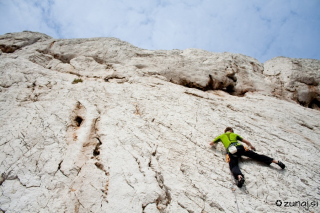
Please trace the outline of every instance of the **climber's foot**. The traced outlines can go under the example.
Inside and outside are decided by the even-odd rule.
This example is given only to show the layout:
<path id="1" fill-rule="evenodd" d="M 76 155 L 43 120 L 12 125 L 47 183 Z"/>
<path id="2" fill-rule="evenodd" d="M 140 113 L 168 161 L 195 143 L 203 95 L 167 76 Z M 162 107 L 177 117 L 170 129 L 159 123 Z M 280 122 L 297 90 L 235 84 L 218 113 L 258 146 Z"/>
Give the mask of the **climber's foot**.
<path id="1" fill-rule="evenodd" d="M 285 168 L 285 164 L 284 164 L 280 161 L 279 160 L 277 164 L 283 169 Z"/>
<path id="2" fill-rule="evenodd" d="M 238 179 L 237 187 L 238 186 L 240 189 L 242 187 L 245 181 L 244 177 L 242 176 L 241 175 Z"/>

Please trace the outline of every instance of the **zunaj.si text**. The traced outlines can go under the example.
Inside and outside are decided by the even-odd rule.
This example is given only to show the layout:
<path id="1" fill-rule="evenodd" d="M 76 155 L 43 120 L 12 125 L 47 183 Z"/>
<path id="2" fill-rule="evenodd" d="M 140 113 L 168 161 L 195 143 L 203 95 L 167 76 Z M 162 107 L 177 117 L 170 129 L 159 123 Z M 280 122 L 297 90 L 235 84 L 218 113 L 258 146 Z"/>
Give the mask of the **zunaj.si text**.
<path id="1" fill-rule="evenodd" d="M 280 207 L 280 206 L 285 207 L 302 207 L 306 209 L 307 210 L 309 210 L 310 207 L 318 207 L 319 205 L 318 201 L 310 201 L 312 202 L 306 201 L 296 201 L 292 202 L 291 200 L 290 202 L 278 200 L 275 203 L 276 205 Z"/>

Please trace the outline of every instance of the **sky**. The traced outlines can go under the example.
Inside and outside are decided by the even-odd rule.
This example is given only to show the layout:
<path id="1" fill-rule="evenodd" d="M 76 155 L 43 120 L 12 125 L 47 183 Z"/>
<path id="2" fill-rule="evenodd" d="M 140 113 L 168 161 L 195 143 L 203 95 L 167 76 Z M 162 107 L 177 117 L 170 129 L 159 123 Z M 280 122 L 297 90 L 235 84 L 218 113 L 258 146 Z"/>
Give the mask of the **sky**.
<path id="1" fill-rule="evenodd" d="M 320 0 L 174 0 L 31 0 L 0 0 L 0 36 L 6 33 L 19 32 L 26 30 L 40 32 L 55 38 L 81 38 L 104 37 L 115 37 L 144 49 L 155 50 L 161 49 L 165 50 L 195 48 L 203 49 L 212 52 L 225 52 L 238 53 L 253 57 L 263 63 L 272 58 L 279 56 L 295 58 L 308 58 L 320 60 Z"/>

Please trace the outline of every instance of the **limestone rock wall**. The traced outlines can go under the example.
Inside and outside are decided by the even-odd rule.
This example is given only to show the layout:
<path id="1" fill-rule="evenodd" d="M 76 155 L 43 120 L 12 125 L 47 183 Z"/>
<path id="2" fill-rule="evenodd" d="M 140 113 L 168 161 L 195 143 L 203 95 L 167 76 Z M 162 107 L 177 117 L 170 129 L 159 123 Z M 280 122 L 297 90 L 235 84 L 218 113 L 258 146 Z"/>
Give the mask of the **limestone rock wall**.
<path id="1" fill-rule="evenodd" d="M 279 207 L 275 205 L 276 200 L 289 201 L 319 201 L 320 111 L 316 109 L 319 105 L 319 60 L 276 58 L 262 64 L 255 59 L 243 55 L 226 53 L 215 53 L 194 49 L 165 51 L 161 50 L 153 51 L 140 49 L 114 38 L 72 39 L 54 39 L 42 34 L 30 32 L 0 36 L 0 45 L 2 52 L 0 56 L 0 128 L 0 208 L 2 212 L 197 212 L 237 212 L 236 199 L 241 212 L 308 212 L 304 207 Z M 208 147 L 209 142 L 223 131 L 226 126 L 233 126 L 236 132 L 253 143 L 259 152 L 281 160 L 287 165 L 287 170 L 281 170 L 276 166 L 266 166 L 244 157 L 240 164 L 246 178 L 245 188 L 232 190 L 234 184 L 225 157 L 224 147 L 220 144 L 215 148 Z M 292 68 L 295 60 L 300 64 L 300 72 Z M 318 211 L 320 207 L 310 207 L 310 211 Z M 292 100 L 313 108 L 304 107 Z"/>
<path id="2" fill-rule="evenodd" d="M 304 106 L 312 108 L 319 109 L 320 105 L 320 60 L 302 59 L 295 59 L 280 57 L 278 57 L 273 59 L 266 62 L 264 66 L 264 74 L 268 80 L 275 86 L 274 94 L 277 96 L 285 97 L 285 98 L 294 100 Z"/>

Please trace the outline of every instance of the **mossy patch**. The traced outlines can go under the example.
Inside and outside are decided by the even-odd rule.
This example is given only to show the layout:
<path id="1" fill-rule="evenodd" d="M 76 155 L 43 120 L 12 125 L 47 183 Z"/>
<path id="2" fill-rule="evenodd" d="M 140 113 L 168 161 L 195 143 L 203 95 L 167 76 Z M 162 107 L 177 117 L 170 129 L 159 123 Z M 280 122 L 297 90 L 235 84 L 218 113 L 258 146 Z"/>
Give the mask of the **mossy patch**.
<path id="1" fill-rule="evenodd" d="M 84 82 L 83 81 L 82 79 L 74 79 L 74 82 L 73 80 L 72 84 L 76 84 L 80 82 Z"/>

